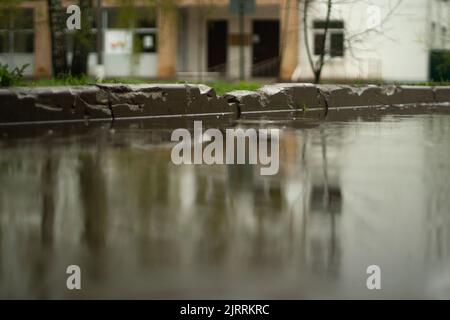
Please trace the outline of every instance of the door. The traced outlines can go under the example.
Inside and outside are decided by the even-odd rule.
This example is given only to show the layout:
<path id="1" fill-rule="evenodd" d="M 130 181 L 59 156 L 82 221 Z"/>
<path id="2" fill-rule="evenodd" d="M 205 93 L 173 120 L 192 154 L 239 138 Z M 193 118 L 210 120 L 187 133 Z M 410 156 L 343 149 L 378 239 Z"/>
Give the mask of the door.
<path id="1" fill-rule="evenodd" d="M 277 77 L 279 73 L 279 21 L 275 20 L 255 20 L 253 23 L 253 35 L 252 39 L 253 47 L 253 62 L 252 75 L 255 77 Z"/>
<path id="2" fill-rule="evenodd" d="M 207 66 L 209 72 L 214 72 L 225 73 L 227 68 L 227 44 L 228 24 L 226 20 L 215 20 L 213 21 L 208 21 L 207 50 Z"/>

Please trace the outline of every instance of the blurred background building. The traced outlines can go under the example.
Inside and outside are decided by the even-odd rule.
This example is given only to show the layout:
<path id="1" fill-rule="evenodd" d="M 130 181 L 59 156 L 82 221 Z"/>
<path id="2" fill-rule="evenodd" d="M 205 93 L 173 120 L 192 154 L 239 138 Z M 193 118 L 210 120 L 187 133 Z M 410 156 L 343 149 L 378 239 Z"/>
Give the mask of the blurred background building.
<path id="1" fill-rule="evenodd" d="M 310 63 L 316 64 L 321 52 L 325 50 L 322 80 L 374 80 L 412 82 L 434 80 L 448 80 L 450 76 L 450 1 L 444 0 L 350 0 L 332 1 L 332 10 L 327 24 L 326 16 L 328 0 L 244 0 L 245 14 L 241 20 L 236 8 L 240 0 L 171 0 L 167 1 L 147 0 L 101 0 L 103 62 L 106 77 L 159 78 L 204 81 L 217 79 L 258 78 L 264 77 L 286 81 L 310 81 L 314 78 Z M 51 38 L 47 0 L 5 0 L 0 3 L 0 63 L 13 67 L 30 64 L 24 73 L 30 77 L 50 77 L 52 73 Z M 88 74 L 95 75 L 97 63 L 96 24 L 94 19 L 92 26 L 92 43 L 88 59 Z M 65 31 L 69 63 L 73 47 L 73 32 Z M 63 9 L 79 2 L 62 0 Z M 322 41 L 326 24 L 328 28 L 325 46 Z M 10 14 L 12 4 L 16 14 Z M 98 1 L 93 1 L 94 10 Z M 305 9 L 308 14 L 304 20 Z M 244 58 L 241 65 L 241 54 Z"/>
<path id="2" fill-rule="evenodd" d="M 148 0 L 132 1 L 133 13 L 127 17 L 130 1 L 118 0 L 114 1 L 102 0 L 102 9 L 104 45 L 104 61 L 107 77 L 123 77 L 170 78 L 183 77 L 199 79 L 224 77 L 231 78 L 239 78 L 239 47 L 243 41 L 245 64 L 245 77 L 260 76 L 279 77 L 281 31 L 287 28 L 297 30 L 296 10 L 288 11 L 281 9 L 291 1 L 267 0 L 258 0 L 249 9 L 243 21 L 243 38 L 240 35 L 238 14 L 233 13 L 228 0 L 196 0 L 164 1 L 160 3 Z M 48 23 L 48 5 L 46 0 L 21 1 L 19 13 L 11 15 L 5 11 L 4 15 L 12 18 L 2 20 L 1 31 L 0 62 L 14 66 L 29 63 L 31 67 L 27 68 L 27 76 L 51 76 L 50 37 Z M 287 75 L 292 74 L 296 66 L 296 55 L 295 50 L 298 46 L 298 36 L 286 37 L 288 47 L 294 48 L 294 54 L 289 53 L 283 62 L 287 67 Z M 97 62 L 95 41 L 89 56 L 89 73 L 93 73 Z M 65 7 L 78 1 L 61 1 Z M 69 53 L 71 49 L 70 32 L 67 33 Z M 91 31 L 96 34 L 95 21 Z"/>
<path id="3" fill-rule="evenodd" d="M 299 65 L 294 77 L 296 80 L 313 78 L 304 38 L 309 37 L 309 49 L 313 60 L 317 61 L 321 52 L 325 49 L 325 63 L 322 73 L 322 79 L 352 79 L 415 82 L 450 80 L 450 1 L 444 0 L 375 0 L 371 1 L 355 0 L 333 1 L 329 22 L 329 28 L 324 49 L 322 43 L 325 26 L 328 0 L 309 0 L 309 6 L 305 9 L 305 0 L 301 0 L 299 24 L 303 25 L 305 10 L 307 13 L 306 28 L 302 27 L 299 44 Z"/>

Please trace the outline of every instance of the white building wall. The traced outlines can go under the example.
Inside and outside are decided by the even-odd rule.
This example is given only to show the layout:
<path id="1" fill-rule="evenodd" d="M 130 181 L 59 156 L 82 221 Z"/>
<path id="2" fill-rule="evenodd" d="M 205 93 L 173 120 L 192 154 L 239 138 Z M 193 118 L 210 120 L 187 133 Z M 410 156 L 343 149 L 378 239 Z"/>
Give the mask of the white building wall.
<path id="1" fill-rule="evenodd" d="M 431 20 L 436 19 L 441 25 L 450 22 L 449 10 L 450 2 L 445 2 L 441 0 L 374 0 L 368 1 L 356 0 L 341 0 L 333 5 L 331 19 L 343 20 L 345 25 L 346 48 L 344 57 L 337 57 L 327 61 L 322 73 L 322 79 L 381 79 L 385 81 L 398 81 L 403 82 L 424 81 L 428 79 Z M 301 28 L 299 46 L 299 66 L 295 74 L 300 79 L 312 79 L 313 75 L 308 60 L 305 46 L 303 28 L 303 5 L 300 4 L 300 22 Z M 316 19 L 325 19 L 326 13 L 326 0 L 316 0 L 309 9 L 308 28 L 311 50 L 313 49 L 313 37 L 312 22 Z M 373 31 L 370 27 L 370 6 L 376 6 L 379 10 L 381 23 L 379 32 Z"/>
<path id="2" fill-rule="evenodd" d="M 15 69 L 16 67 L 20 69 L 26 64 L 28 65 L 23 72 L 23 76 L 29 77 L 34 74 L 34 70 L 35 58 L 34 53 L 0 53 L 0 64 L 4 65 L 8 65 L 8 70 L 11 71 Z"/>
<path id="3" fill-rule="evenodd" d="M 157 53 L 139 53 L 137 54 L 104 54 L 104 59 L 105 73 L 106 77 L 122 77 L 151 78 L 157 76 Z M 88 75 L 95 77 L 96 73 L 97 59 L 97 55 L 94 53 L 90 53 L 88 59 Z"/>
<path id="4" fill-rule="evenodd" d="M 103 40 L 104 42 L 103 46 L 104 50 L 103 56 L 104 60 L 105 74 L 106 77 L 156 77 L 157 73 L 157 52 L 139 52 L 133 53 L 133 31 L 130 29 L 109 29 L 105 28 Z M 96 76 L 97 58 L 97 53 L 90 53 L 88 59 L 88 74 L 92 76 Z M 124 42 L 126 38 L 130 45 L 125 49 L 118 52 L 110 50 L 111 44 L 107 42 L 122 40 Z M 123 38 L 111 37 L 110 34 L 123 35 Z"/>
<path id="5" fill-rule="evenodd" d="M 429 19 L 430 37 L 429 46 L 434 49 L 450 49 L 450 2 L 442 0 L 432 0 L 430 3 L 430 15 Z"/>

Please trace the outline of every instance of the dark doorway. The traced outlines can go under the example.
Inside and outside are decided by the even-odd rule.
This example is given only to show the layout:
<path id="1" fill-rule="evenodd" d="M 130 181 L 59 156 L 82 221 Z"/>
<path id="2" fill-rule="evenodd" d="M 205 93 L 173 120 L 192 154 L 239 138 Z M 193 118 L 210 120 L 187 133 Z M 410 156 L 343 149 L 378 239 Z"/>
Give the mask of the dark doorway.
<path id="1" fill-rule="evenodd" d="M 279 72 L 279 21 L 275 20 L 255 20 L 253 23 L 253 62 L 252 75 L 255 77 L 277 77 Z"/>
<path id="2" fill-rule="evenodd" d="M 208 47 L 207 60 L 208 72 L 216 72 L 225 73 L 227 64 L 227 51 L 228 47 L 227 44 L 228 24 L 226 20 L 217 20 L 213 21 L 208 21 L 208 33 L 207 45 Z"/>
<path id="3" fill-rule="evenodd" d="M 429 80 L 434 81 L 450 81 L 450 50 L 431 50 L 430 53 Z"/>

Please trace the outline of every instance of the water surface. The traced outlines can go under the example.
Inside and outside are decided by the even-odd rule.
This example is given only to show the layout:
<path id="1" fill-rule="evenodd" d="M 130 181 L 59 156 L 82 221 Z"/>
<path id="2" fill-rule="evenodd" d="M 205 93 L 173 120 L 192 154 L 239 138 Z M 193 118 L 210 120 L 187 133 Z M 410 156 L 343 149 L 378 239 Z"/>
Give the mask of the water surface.
<path id="1" fill-rule="evenodd" d="M 380 117 L 323 122 L 301 120 L 243 121 L 228 126 L 280 128 L 280 172 L 274 176 L 259 176 L 259 167 L 248 165 L 175 165 L 171 163 L 170 129 L 131 122 L 112 127 L 108 124 L 47 128 L 1 128 L 0 144 L 0 298 L 267 298 L 280 299 L 325 298 L 450 298 L 450 114 L 417 114 L 413 115 L 385 115 Z M 82 291 L 66 290 L 66 267 L 72 264 L 80 265 L 82 272 Z M 382 274 L 381 290 L 368 290 L 366 268 L 373 264 L 380 266 Z"/>

